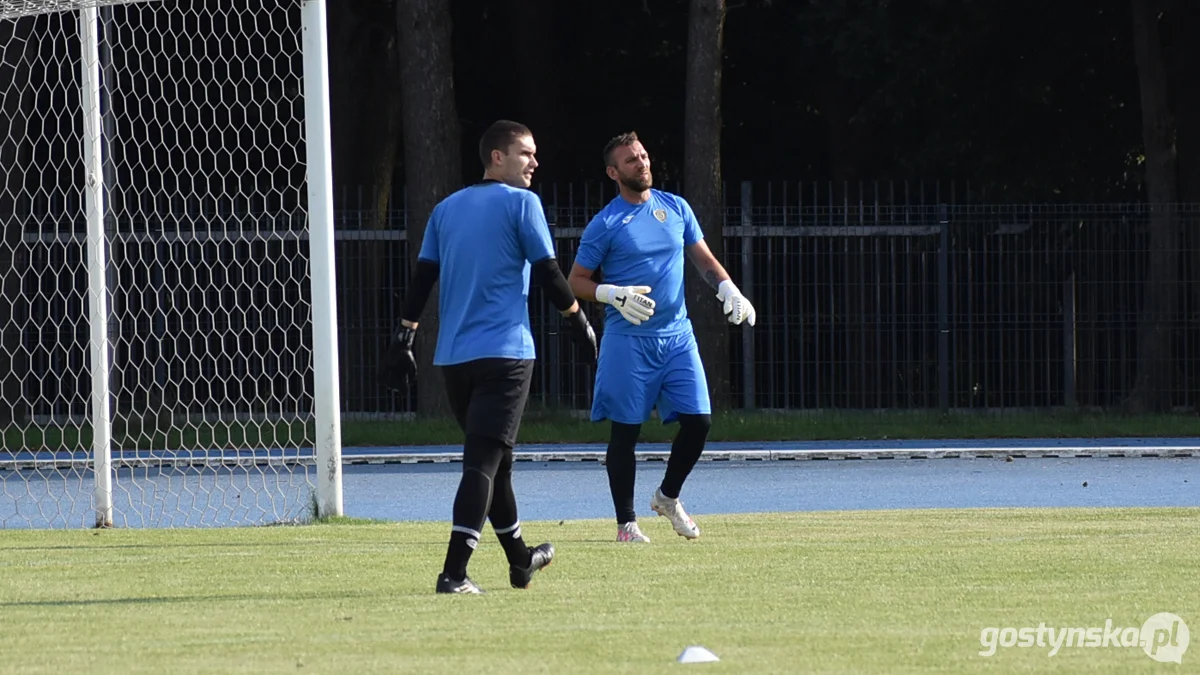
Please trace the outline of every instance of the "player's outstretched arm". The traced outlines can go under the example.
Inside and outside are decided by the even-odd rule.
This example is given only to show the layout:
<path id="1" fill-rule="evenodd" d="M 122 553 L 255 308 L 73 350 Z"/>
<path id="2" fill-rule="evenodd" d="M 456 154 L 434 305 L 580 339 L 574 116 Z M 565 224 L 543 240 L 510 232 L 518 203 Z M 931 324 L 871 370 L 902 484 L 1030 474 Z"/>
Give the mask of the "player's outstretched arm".
<path id="1" fill-rule="evenodd" d="M 590 270 L 575 262 L 571 271 L 569 279 L 572 291 L 578 298 L 604 303 L 614 306 L 626 320 L 635 325 L 639 325 L 653 316 L 656 303 L 648 294 L 653 290 L 648 286 L 617 286 L 610 284 L 598 284 L 593 281 L 594 270 Z"/>
<path id="2" fill-rule="evenodd" d="M 752 327 L 756 321 L 756 312 L 753 306 L 732 281 L 730 276 L 713 254 L 705 242 L 700 240 L 686 248 L 689 259 L 708 284 L 716 290 L 718 299 L 723 303 L 723 311 L 731 324 L 749 323 Z"/>
<path id="3" fill-rule="evenodd" d="M 389 389 L 401 391 L 416 378 L 417 370 L 415 359 L 412 349 L 420 316 L 439 277 L 441 267 L 438 263 L 427 260 L 419 260 L 409 286 L 409 292 L 401 312 L 401 320 L 391 333 L 384 359 L 384 385 Z"/>
<path id="4" fill-rule="evenodd" d="M 554 258 L 550 257 L 541 260 L 531 266 L 532 277 L 541 286 L 552 305 L 563 315 L 571 329 L 573 339 L 591 362 L 595 362 L 597 358 L 597 339 L 594 331 Z"/>

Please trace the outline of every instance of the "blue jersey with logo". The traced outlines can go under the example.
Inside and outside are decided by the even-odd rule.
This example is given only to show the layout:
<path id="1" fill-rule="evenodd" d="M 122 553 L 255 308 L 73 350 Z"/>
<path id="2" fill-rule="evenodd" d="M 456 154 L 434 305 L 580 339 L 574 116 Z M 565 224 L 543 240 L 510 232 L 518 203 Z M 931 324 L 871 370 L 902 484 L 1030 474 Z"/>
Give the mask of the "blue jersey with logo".
<path id="1" fill-rule="evenodd" d="M 655 315 L 638 326 L 631 324 L 612 305 L 606 308 L 605 333 L 640 336 L 668 336 L 692 330 L 685 303 L 684 272 L 685 248 L 702 240 L 703 235 L 689 204 L 680 196 L 652 189 L 648 202 L 634 205 L 618 195 L 594 217 L 585 228 L 575 261 L 582 267 L 593 270 L 602 267 L 603 283 L 621 286 L 648 286 L 653 288 L 648 295 L 656 302 Z"/>
<path id="2" fill-rule="evenodd" d="M 528 298 L 531 264 L 554 256 L 553 244 L 541 201 L 535 193 L 496 182 L 490 181 L 456 191 L 436 206 L 428 222 L 418 259 L 439 263 L 439 329 L 434 361 L 435 365 L 449 365 L 485 358 L 534 359 L 535 351 L 528 310 Z"/>

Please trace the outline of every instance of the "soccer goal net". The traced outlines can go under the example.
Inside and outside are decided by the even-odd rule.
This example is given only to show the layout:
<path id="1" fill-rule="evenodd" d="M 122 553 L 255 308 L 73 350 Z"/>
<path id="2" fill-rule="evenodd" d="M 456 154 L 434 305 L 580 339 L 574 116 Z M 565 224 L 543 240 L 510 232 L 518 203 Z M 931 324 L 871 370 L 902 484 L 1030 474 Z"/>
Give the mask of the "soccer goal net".
<path id="1" fill-rule="evenodd" d="M 0 0 L 0 448 L 0 527 L 211 526 L 289 522 L 341 510 L 331 221 L 323 0 L 135 0 Z"/>

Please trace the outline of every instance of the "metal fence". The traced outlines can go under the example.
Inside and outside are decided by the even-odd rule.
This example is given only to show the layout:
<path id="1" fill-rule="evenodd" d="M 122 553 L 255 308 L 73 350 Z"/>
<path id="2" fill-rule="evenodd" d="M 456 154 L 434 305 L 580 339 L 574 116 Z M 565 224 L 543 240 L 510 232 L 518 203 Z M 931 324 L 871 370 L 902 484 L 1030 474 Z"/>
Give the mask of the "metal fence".
<path id="1" fill-rule="evenodd" d="M 1145 204 L 971 204 L 956 199 L 951 185 L 894 183 L 859 185 L 739 183 L 726 190 L 723 263 L 759 311 L 756 328 L 730 327 L 730 372 L 735 406 L 772 409 L 995 409 L 1117 405 L 1129 394 L 1138 371 L 1138 334 L 1155 212 Z M 306 357 L 310 336 L 283 327 L 297 324 L 279 313 L 305 303 L 273 295 L 277 280 L 306 274 L 295 266 L 307 259 L 307 241 L 289 215 L 263 212 L 214 216 L 182 204 L 176 218 L 204 236 L 183 240 L 146 225 L 112 224 L 113 274 L 130 277 L 113 304 L 113 331 L 129 333 L 131 349 L 114 354 L 113 368 L 130 381 L 198 382 L 186 374 L 197 354 L 223 349 L 201 326 L 174 328 L 157 320 L 163 302 L 255 306 L 254 321 L 223 329 L 221 338 L 253 343 L 245 350 L 263 357 L 259 365 L 231 363 L 221 382 L 245 388 L 238 400 L 254 400 L 255 389 L 300 392 L 312 386 L 289 359 Z M 342 406 L 345 416 L 387 416 L 414 410 L 413 396 L 386 393 L 380 385 L 378 362 L 409 278 L 403 201 L 382 218 L 362 207 L 370 201 L 347 191 L 336 208 Z M 63 401 L 86 401 L 83 363 L 87 334 L 76 310 L 56 302 L 81 284 L 81 244 L 67 205 L 30 214 L 39 225 L 22 236 L 30 255 L 18 260 L 21 295 L 11 306 L 25 357 L 19 365 L 26 400 L 40 402 L 31 415 L 49 417 L 80 414 Z M 1178 301 L 1165 324 L 1171 335 L 1171 405 L 1192 408 L 1198 403 L 1200 264 L 1200 204 L 1178 204 L 1167 209 L 1179 229 Z M 532 395 L 536 405 L 583 409 L 591 403 L 592 368 L 576 362 L 558 316 L 534 287 L 530 303 L 539 358 Z M 613 195 L 611 186 L 596 183 L 540 188 L 563 269 L 571 265 L 583 226 Z M 246 256 L 260 260 L 252 287 L 262 293 L 223 294 L 225 272 Z M 172 395 L 199 408 L 218 393 L 196 386 Z M 600 307 L 589 307 L 594 324 L 603 321 Z M 126 386 L 127 397 L 154 387 Z"/>
<path id="2" fill-rule="evenodd" d="M 1145 204 L 974 204 L 952 184 L 890 182 L 850 186 L 821 183 L 738 184 L 725 189 L 724 264 L 759 311 L 756 328 L 730 328 L 730 367 L 734 404 L 745 409 L 991 409 L 1116 406 L 1129 394 L 1138 370 L 1138 326 L 1142 313 L 1153 208 Z M 343 390 L 347 412 L 399 412 L 413 409 L 410 397 L 388 397 L 378 391 L 371 353 L 392 321 L 407 278 L 402 208 L 389 218 L 392 229 L 377 232 L 353 228 L 365 212 L 343 207 L 339 247 L 340 285 L 367 292 L 341 294 Z M 1179 229 L 1179 304 L 1166 320 L 1172 335 L 1172 361 L 1178 366 L 1170 389 L 1172 406 L 1192 408 L 1197 404 L 1197 321 L 1200 203 L 1167 206 Z M 591 371 L 563 357 L 572 353 L 568 336 L 558 334 L 559 319 L 535 288 L 530 297 L 539 358 L 532 398 L 544 406 L 584 409 L 591 403 Z M 610 186 L 592 185 L 546 186 L 541 191 L 564 270 L 571 265 L 583 226 L 613 195 Z M 603 313 L 593 306 L 593 322 L 601 322 Z"/>

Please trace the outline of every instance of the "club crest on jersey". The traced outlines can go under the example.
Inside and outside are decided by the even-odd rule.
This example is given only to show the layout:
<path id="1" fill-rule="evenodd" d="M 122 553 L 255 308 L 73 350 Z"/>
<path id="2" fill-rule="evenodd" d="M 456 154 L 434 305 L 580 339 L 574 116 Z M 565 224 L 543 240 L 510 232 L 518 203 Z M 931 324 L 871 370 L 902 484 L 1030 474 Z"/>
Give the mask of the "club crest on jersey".
<path id="1" fill-rule="evenodd" d="M 653 212 L 654 217 L 661 222 L 665 222 L 667 215 L 666 211 L 663 209 L 655 209 Z"/>

